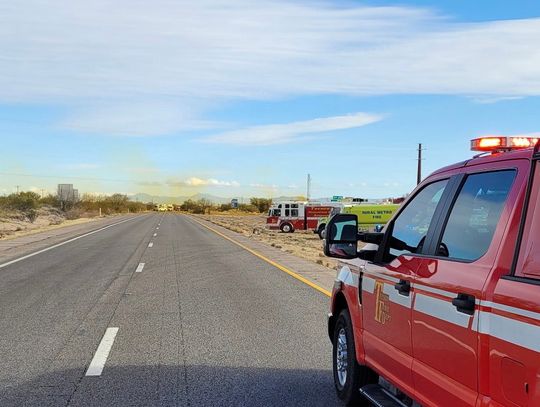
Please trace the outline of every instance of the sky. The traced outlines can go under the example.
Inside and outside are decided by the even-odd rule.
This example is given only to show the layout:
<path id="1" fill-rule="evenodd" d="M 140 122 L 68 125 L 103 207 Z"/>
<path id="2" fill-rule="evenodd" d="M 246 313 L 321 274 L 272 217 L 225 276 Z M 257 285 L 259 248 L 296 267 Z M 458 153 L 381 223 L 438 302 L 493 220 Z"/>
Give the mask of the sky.
<path id="1" fill-rule="evenodd" d="M 311 173 L 313 198 L 337 195 L 371 198 L 399 197 L 415 188 L 418 143 L 423 143 L 423 177 L 443 166 L 472 157 L 469 140 L 485 135 L 509 135 L 538 134 L 540 98 L 540 1 L 455 0 L 439 1 L 215 0 L 153 0 L 91 0 L 0 0 L 0 195 L 22 190 L 53 192 L 57 183 L 72 183 L 82 192 L 189 196 L 200 192 L 225 197 L 306 195 L 306 175 Z"/>

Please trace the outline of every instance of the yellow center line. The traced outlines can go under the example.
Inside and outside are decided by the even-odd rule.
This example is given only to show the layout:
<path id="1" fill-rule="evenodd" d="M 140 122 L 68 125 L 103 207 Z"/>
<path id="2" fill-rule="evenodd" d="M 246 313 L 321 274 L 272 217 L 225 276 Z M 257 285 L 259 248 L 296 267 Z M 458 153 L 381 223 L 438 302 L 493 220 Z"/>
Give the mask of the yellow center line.
<path id="1" fill-rule="evenodd" d="M 331 297 L 331 292 L 318 285 L 307 279 L 297 273 L 274 261 L 268 258 L 254 250 L 231 238 L 211 227 L 206 225 L 203 223 L 190 216 L 189 218 L 200 225 L 227 240 L 231 242 L 254 255 L 264 261 L 289 275 L 294 278 L 304 283 L 314 289 L 320 292 L 329 297 Z"/>

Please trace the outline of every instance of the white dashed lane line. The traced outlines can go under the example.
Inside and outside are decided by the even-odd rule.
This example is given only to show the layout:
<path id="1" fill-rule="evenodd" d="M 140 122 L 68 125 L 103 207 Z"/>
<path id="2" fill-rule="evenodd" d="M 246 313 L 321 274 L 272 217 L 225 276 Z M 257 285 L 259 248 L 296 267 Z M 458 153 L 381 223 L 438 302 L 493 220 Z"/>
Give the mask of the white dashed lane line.
<path id="1" fill-rule="evenodd" d="M 118 332 L 119 328 L 115 327 L 109 327 L 106 331 L 86 372 L 86 376 L 99 376 L 101 375 L 113 344 L 116 336 Z"/>
<path id="2" fill-rule="evenodd" d="M 149 248 L 153 247 L 153 242 L 150 242 L 148 245 Z"/>
<path id="3" fill-rule="evenodd" d="M 152 236 L 156 237 L 157 235 L 157 233 L 153 233 L 155 234 Z"/>
<path id="4" fill-rule="evenodd" d="M 145 264 L 146 263 L 139 263 L 139 264 L 136 269 L 135 272 L 139 273 L 143 271 Z"/>

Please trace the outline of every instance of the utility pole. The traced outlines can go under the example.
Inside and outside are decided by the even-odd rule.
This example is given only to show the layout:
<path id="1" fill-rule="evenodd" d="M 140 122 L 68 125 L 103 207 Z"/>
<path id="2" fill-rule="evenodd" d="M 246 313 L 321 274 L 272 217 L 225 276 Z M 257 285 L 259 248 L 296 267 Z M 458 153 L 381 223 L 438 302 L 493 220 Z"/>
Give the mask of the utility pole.
<path id="1" fill-rule="evenodd" d="M 308 202 L 310 200 L 311 188 L 311 176 L 308 172 L 307 177 L 307 198 Z"/>
<path id="2" fill-rule="evenodd" d="M 418 155 L 417 174 L 417 185 L 421 183 L 422 177 L 422 145 L 420 142 L 418 145 Z"/>
<path id="3" fill-rule="evenodd" d="M 41 192 L 41 199 L 43 199 L 44 195 L 44 190 L 42 187 Z"/>
<path id="4" fill-rule="evenodd" d="M 17 194 L 18 196 L 19 194 L 19 187 L 21 186 L 17 185 L 16 184 Z"/>

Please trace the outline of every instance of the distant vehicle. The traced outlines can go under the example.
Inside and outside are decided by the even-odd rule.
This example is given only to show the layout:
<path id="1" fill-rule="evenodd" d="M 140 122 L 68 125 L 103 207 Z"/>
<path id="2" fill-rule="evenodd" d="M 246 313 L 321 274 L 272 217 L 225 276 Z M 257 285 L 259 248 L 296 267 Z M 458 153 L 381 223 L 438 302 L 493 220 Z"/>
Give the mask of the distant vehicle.
<path id="1" fill-rule="evenodd" d="M 154 204 L 153 209 L 155 211 L 159 211 L 159 209 L 160 205 L 158 204 Z"/>
<path id="2" fill-rule="evenodd" d="M 328 223 L 323 249 L 328 256 L 341 259 L 333 289 L 327 329 L 333 346 L 333 372 L 337 395 L 348 405 L 460 407 L 540 406 L 540 200 L 540 143 L 538 138 L 520 137 L 486 137 L 471 141 L 472 151 L 484 152 L 470 159 L 438 170 L 425 179 L 399 208 L 382 233 L 358 232 L 359 217 L 354 214 L 336 214 Z M 358 241 L 367 243 L 360 251 Z"/>
<path id="3" fill-rule="evenodd" d="M 331 216 L 337 213 L 345 213 L 358 215 L 359 230 L 364 231 L 373 231 L 376 229 L 380 229 L 389 221 L 400 205 L 396 204 L 363 204 L 351 205 L 346 205 L 339 211 L 337 207 L 332 211 Z M 329 217 L 323 217 L 325 218 L 320 218 L 317 226 L 313 231 L 319 235 L 320 239 L 324 239 L 325 230 Z"/>
<path id="4" fill-rule="evenodd" d="M 328 217 L 333 208 L 344 206 L 339 203 L 319 203 L 296 201 L 285 201 L 272 204 L 268 213 L 266 225 L 270 230 L 280 230 L 285 233 L 291 233 L 297 230 L 314 230 L 317 226 L 319 219 Z"/>
<path id="5" fill-rule="evenodd" d="M 158 211 L 163 212 L 167 211 L 168 209 L 167 210 L 167 205 L 165 204 L 159 204 L 158 209 Z"/>
<path id="6" fill-rule="evenodd" d="M 168 204 L 166 205 L 167 209 L 165 210 L 170 211 L 174 211 L 174 207 L 173 204 Z"/>

